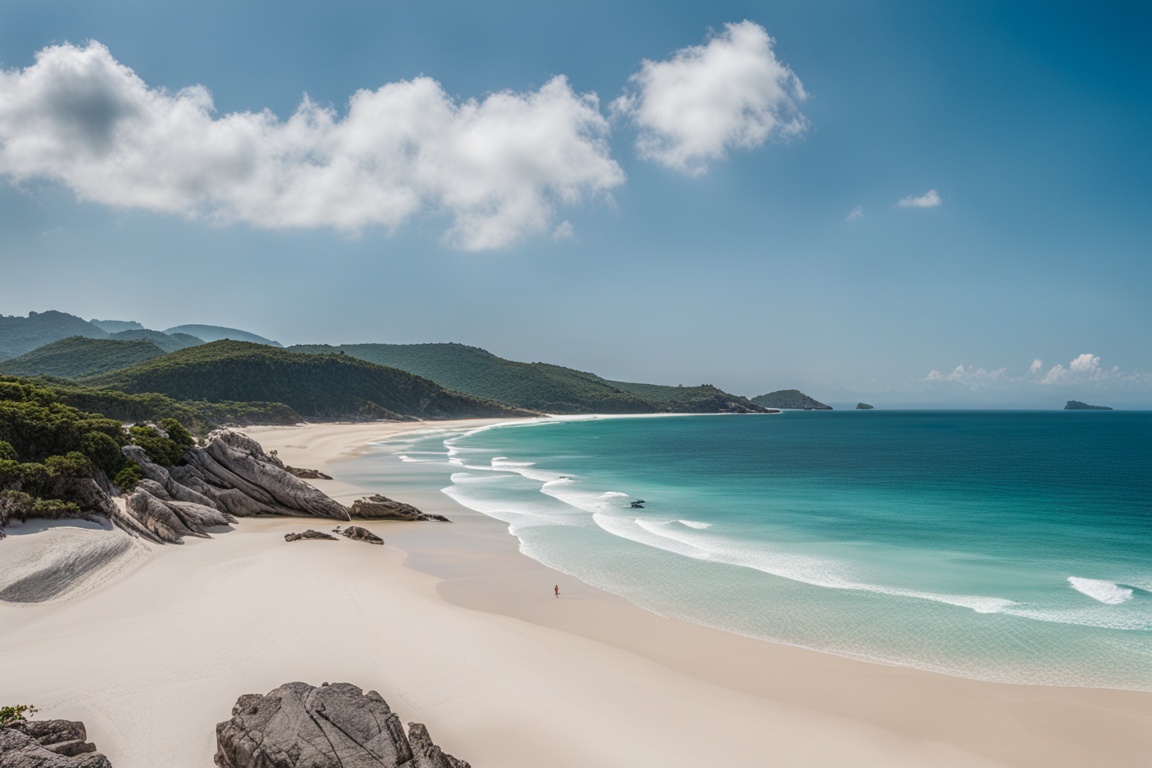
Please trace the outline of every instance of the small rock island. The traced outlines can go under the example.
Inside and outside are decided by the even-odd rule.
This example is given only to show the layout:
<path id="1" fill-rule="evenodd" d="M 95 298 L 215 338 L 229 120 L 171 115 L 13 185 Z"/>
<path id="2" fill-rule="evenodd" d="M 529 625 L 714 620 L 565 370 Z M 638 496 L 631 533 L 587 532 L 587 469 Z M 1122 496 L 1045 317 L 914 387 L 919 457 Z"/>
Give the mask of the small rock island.
<path id="1" fill-rule="evenodd" d="M 870 404 L 860 402 L 856 405 L 855 410 L 871 410 L 875 408 Z"/>
<path id="2" fill-rule="evenodd" d="M 1091 405 L 1075 400 L 1069 400 L 1064 407 L 1064 410 L 1081 410 L 1104 411 L 1112 411 L 1113 408 L 1105 406 Z"/>

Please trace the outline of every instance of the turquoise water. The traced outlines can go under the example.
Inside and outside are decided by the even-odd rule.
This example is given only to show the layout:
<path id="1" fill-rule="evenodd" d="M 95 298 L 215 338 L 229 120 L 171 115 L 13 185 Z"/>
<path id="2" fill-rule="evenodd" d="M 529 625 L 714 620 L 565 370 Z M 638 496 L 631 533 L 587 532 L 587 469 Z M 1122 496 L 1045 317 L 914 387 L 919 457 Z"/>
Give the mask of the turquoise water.
<path id="1" fill-rule="evenodd" d="M 445 492 L 466 506 L 506 522 L 526 555 L 661 614 L 762 638 L 853 656 L 989 680 L 1152 690 L 1152 413 L 978 412 L 872 412 L 559 420 L 429 437 L 403 446 L 409 461 L 451 462 L 457 468 Z M 629 507 L 635 498 L 647 500 L 644 509 Z"/>

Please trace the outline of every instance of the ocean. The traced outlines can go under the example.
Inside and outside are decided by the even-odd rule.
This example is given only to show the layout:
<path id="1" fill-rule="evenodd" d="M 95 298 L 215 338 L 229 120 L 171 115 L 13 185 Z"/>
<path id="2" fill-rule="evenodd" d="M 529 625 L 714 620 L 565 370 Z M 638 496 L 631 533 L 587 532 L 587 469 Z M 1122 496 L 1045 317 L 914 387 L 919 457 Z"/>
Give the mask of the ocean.
<path id="1" fill-rule="evenodd" d="M 745 635 L 854 657 L 990 681 L 1152 690 L 1152 412 L 950 412 L 948 411 L 786 412 L 779 415 L 560 418 L 450 433 L 430 432 L 392 446 L 405 460 L 450 465 L 452 483 L 442 490 L 464 506 L 505 522 L 527 556 L 656 613 Z"/>

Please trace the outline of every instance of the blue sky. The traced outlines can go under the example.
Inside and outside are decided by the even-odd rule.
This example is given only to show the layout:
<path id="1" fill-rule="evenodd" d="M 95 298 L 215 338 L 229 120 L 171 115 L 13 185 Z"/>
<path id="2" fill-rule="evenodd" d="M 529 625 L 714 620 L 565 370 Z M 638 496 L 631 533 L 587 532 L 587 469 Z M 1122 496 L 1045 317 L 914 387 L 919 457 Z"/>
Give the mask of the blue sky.
<path id="1" fill-rule="evenodd" d="M 195 322 L 237 326 L 288 343 L 460 341 L 515 359 L 552 361 L 620 379 L 689 384 L 707 382 L 747 395 L 796 386 L 826 401 L 908 405 L 1057 407 L 1070 398 L 1152 408 L 1152 50 L 1152 7 L 1145 3 L 915 2 L 245 3 L 66 2 L 13 0 L 0 11 L 0 313 L 57 308 L 89 318 L 135 319 L 156 328 Z"/>

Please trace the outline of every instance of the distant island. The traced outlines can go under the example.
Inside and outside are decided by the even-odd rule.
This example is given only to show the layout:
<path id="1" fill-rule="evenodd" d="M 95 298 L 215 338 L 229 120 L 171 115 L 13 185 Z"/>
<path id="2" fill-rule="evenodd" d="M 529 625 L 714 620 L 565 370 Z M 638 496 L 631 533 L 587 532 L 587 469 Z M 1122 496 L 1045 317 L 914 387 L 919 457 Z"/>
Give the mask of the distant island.
<path id="1" fill-rule="evenodd" d="M 751 401 L 757 405 L 768 408 L 799 410 L 833 410 L 831 406 L 822 403 L 795 389 L 777 391 L 751 398 Z"/>
<path id="2" fill-rule="evenodd" d="M 870 410 L 875 409 L 873 405 L 861 402 L 856 405 L 856 410 Z"/>
<path id="3" fill-rule="evenodd" d="M 1087 404 L 1083 402 L 1074 400 L 1069 400 L 1064 407 L 1064 410 L 1083 410 L 1106 411 L 1113 411 L 1111 407 Z"/>

